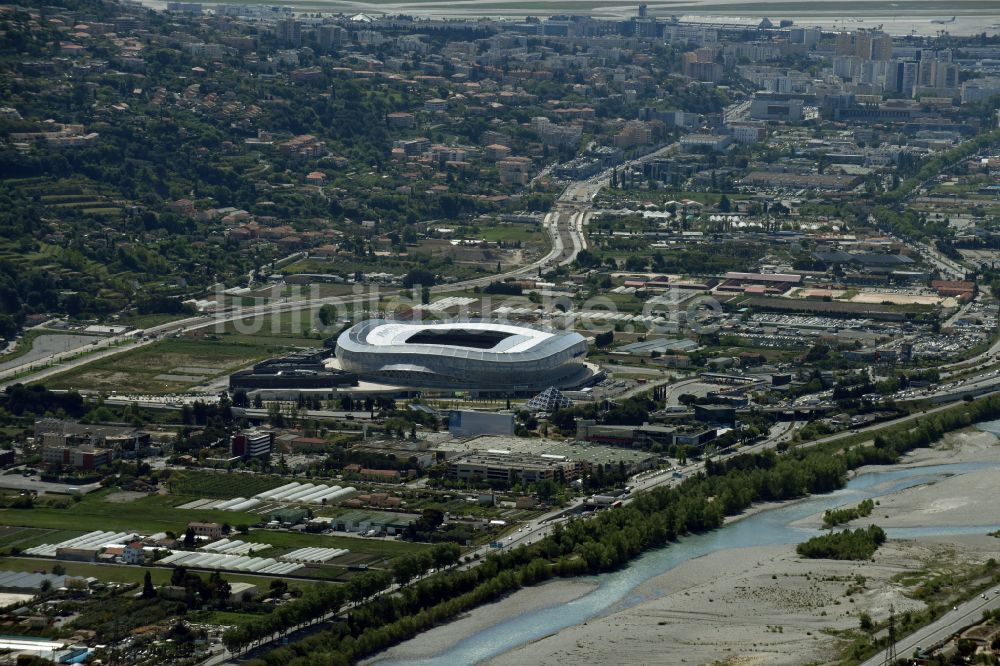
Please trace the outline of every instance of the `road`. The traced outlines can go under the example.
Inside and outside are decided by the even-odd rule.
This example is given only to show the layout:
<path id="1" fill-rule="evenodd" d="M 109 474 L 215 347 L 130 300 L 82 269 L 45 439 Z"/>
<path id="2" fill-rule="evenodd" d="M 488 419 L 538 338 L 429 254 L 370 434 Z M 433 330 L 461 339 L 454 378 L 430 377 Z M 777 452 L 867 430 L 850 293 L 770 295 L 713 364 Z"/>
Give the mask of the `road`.
<path id="1" fill-rule="evenodd" d="M 744 121 L 748 118 L 749 111 L 751 104 L 751 100 L 740 101 L 727 107 L 724 111 L 725 122 L 728 123 Z"/>
<path id="2" fill-rule="evenodd" d="M 295 299 L 249 307 L 227 308 L 214 313 L 195 316 L 145 329 L 143 339 L 138 339 L 135 332 L 103 338 L 85 348 L 56 353 L 28 362 L 23 362 L 0 373 L 0 389 L 14 383 L 36 382 L 97 360 L 110 357 L 154 343 L 160 338 L 200 330 L 238 320 L 261 319 L 277 314 L 319 308 L 323 305 L 357 305 L 373 299 L 372 294 L 353 296 L 335 296 L 317 299 Z M 431 287 L 431 293 L 440 294 L 485 286 L 496 281 L 535 275 L 546 267 L 570 264 L 585 245 L 582 235 L 582 210 L 560 209 L 546 216 L 544 223 L 553 243 L 549 252 L 536 261 L 507 272 Z M 373 296 L 390 296 L 398 292 L 392 291 Z"/>
<path id="3" fill-rule="evenodd" d="M 585 500 L 577 498 L 564 507 L 557 508 L 530 521 L 516 530 L 498 539 L 504 549 L 533 543 L 551 533 L 555 525 L 566 521 L 579 510 Z M 632 478 L 632 492 L 622 503 L 630 502 L 634 493 L 648 490 L 664 485 L 677 485 L 686 478 L 703 470 L 706 461 L 693 461 L 674 469 L 651 471 Z M 732 456 L 763 451 L 791 441 L 795 432 L 804 422 L 776 423 L 765 439 L 752 445 L 717 456 L 715 460 L 726 460 Z M 872 432 L 899 424 L 910 422 L 950 407 L 950 404 L 938 407 L 890 421 L 872 425 L 855 431 L 840 433 L 799 445 L 801 447 L 811 447 L 860 433 Z M 475 566 L 487 555 L 495 549 L 487 544 L 470 554 L 473 558 L 471 562 L 461 565 L 463 568 Z M 202 662 L 203 666 L 215 666 L 229 660 L 230 654 L 222 653 Z M 259 644 L 264 645 L 281 640 L 284 634 L 275 635 Z M 311 626 L 325 621 L 334 615 L 332 613 L 302 626 Z M 873 666 L 881 662 L 875 662 L 864 666 Z"/>
<path id="4" fill-rule="evenodd" d="M 920 254 L 932 265 L 940 270 L 944 279 L 964 280 L 968 271 L 967 268 L 956 261 L 948 257 L 936 249 L 929 245 L 918 241 L 907 240 L 906 242 L 917 249 Z"/>
<path id="5" fill-rule="evenodd" d="M 986 593 L 986 599 L 978 596 L 956 607 L 929 625 L 897 641 L 895 645 L 897 658 L 905 658 L 913 656 L 915 652 L 925 653 L 932 648 L 941 644 L 963 629 L 981 621 L 983 610 L 997 610 L 1000 606 L 1000 588 L 994 588 Z M 861 666 L 884 666 L 884 652 L 861 663 Z"/>
<path id="6" fill-rule="evenodd" d="M 668 406 L 677 406 L 681 404 L 679 399 L 681 395 L 689 393 L 689 387 L 702 383 L 702 379 L 697 377 L 682 380 L 667 386 L 664 398 L 664 404 Z"/>
<path id="7" fill-rule="evenodd" d="M 30 363 L 23 363 L 0 373 L 0 390 L 15 382 L 25 383 L 36 382 L 96 360 L 110 357 L 154 342 L 165 336 L 176 335 L 221 325 L 233 321 L 267 317 L 283 313 L 319 308 L 326 304 L 343 306 L 360 304 L 372 300 L 373 294 L 351 296 L 337 296 L 315 299 L 291 299 L 249 307 L 232 307 L 147 328 L 142 339 L 136 339 L 134 332 L 102 339 L 88 349 L 99 353 L 89 353 L 79 350 L 50 355 Z M 543 224 L 551 239 L 551 249 L 538 260 L 509 271 L 432 287 L 430 293 L 441 294 L 486 286 L 495 281 L 536 275 L 546 268 L 570 265 L 579 252 L 587 247 L 584 228 L 592 212 L 594 198 L 601 189 L 609 184 L 612 168 L 588 179 L 570 183 L 559 197 L 554 210 L 545 216 Z M 671 154 L 680 148 L 675 142 L 620 166 L 637 166 L 651 159 Z M 390 291 L 378 295 L 391 296 L 398 292 Z M 33 372 L 41 366 L 52 366 Z"/>
<path id="8" fill-rule="evenodd" d="M 101 336 L 91 335 L 55 333 L 51 334 L 46 333 L 40 335 L 33 340 L 26 342 L 22 339 L 18 345 L 28 344 L 29 349 L 19 357 L 0 363 L 0 371 L 11 369 L 41 360 L 62 352 L 78 351 L 95 342 L 101 340 Z"/>
<path id="9" fill-rule="evenodd" d="M 565 521 L 578 512 L 585 501 L 581 498 L 577 498 L 564 507 L 553 510 L 526 523 L 514 531 L 498 539 L 504 549 L 532 543 L 550 534 L 555 525 Z M 623 499 L 623 504 L 629 503 L 636 492 L 645 491 L 664 485 L 673 486 L 680 484 L 686 478 L 704 470 L 706 461 L 699 459 L 671 469 L 650 470 L 630 478 L 631 493 Z M 717 461 L 723 461 L 737 455 L 760 452 L 777 446 L 781 443 L 790 441 L 796 429 L 804 424 L 800 422 L 778 423 L 771 430 L 766 438 L 754 444 L 712 457 Z M 485 546 L 475 551 L 480 559 L 493 550 L 491 546 Z"/>
<path id="10" fill-rule="evenodd" d="M 86 494 L 102 487 L 99 482 L 78 486 L 62 483 L 57 483 L 41 481 L 38 474 L 26 477 L 21 474 L 5 474 L 0 476 L 0 488 L 16 490 L 36 491 L 40 494 L 50 493 L 66 495 L 70 493 L 70 488 L 75 488 L 74 492 L 81 494 Z"/>
<path id="11" fill-rule="evenodd" d="M 78 365 L 119 353 L 134 347 L 135 337 L 134 332 L 94 340 L 91 344 L 53 352 L 43 356 L 17 359 L 0 372 L 0 380 L 9 380 L 0 386 L 0 388 L 7 386 L 11 379 L 26 372 L 37 371 L 16 381 L 36 381 Z M 46 367 L 54 364 L 62 364 L 54 369 Z"/>

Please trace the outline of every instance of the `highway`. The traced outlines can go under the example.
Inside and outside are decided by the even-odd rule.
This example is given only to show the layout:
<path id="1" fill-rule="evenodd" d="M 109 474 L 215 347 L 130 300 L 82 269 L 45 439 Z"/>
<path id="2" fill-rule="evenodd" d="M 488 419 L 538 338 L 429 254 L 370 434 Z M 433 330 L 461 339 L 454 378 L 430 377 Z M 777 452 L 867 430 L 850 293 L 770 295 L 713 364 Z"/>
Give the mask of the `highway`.
<path id="1" fill-rule="evenodd" d="M 227 308 L 211 314 L 204 314 L 167 323 L 145 329 L 143 338 L 137 338 L 135 331 L 105 338 L 85 348 L 53 354 L 45 358 L 23 363 L 0 372 L 0 389 L 12 384 L 36 382 L 92 362 L 155 343 L 160 338 L 222 325 L 233 321 L 269 317 L 277 314 L 319 308 L 323 305 L 356 305 L 383 296 L 396 295 L 397 290 L 373 295 L 335 296 L 316 299 L 294 299 L 248 307 Z M 535 275 L 546 267 L 572 264 L 579 251 L 586 247 L 582 227 L 587 206 L 559 206 L 545 217 L 543 223 L 551 239 L 551 249 L 538 260 L 507 272 L 431 287 L 430 292 L 440 294 L 480 287 L 501 280 Z M 596 193 L 599 187 L 590 186 L 589 191 Z M 575 192 L 570 185 L 566 192 Z"/>
<path id="2" fill-rule="evenodd" d="M 916 653 L 926 654 L 928 650 L 942 644 L 963 629 L 981 621 L 983 610 L 997 610 L 1000 606 L 1000 588 L 994 588 L 985 593 L 986 598 L 978 596 L 956 607 L 932 623 L 897 641 L 895 645 L 897 657 L 901 659 L 911 657 Z M 883 652 L 861 663 L 861 666 L 883 666 L 885 661 Z"/>
<path id="3" fill-rule="evenodd" d="M 550 534 L 555 525 L 565 521 L 577 513 L 584 502 L 584 498 L 577 498 L 564 507 L 557 508 L 524 524 L 515 531 L 509 533 L 498 540 L 506 549 L 532 543 Z M 623 500 L 623 504 L 629 503 L 636 492 L 647 491 L 663 485 L 674 486 L 682 483 L 684 479 L 704 470 L 706 461 L 698 459 L 671 469 L 652 470 L 638 474 L 629 481 L 632 491 Z M 715 461 L 723 461 L 737 455 L 760 452 L 791 440 L 796 429 L 805 424 L 801 422 L 777 423 L 765 439 L 746 447 L 742 447 L 714 457 Z M 481 558 L 493 550 L 491 546 L 486 545 L 474 552 Z"/>
<path id="4" fill-rule="evenodd" d="M 343 306 L 360 304 L 384 296 L 397 295 L 397 290 L 383 293 L 328 297 L 316 299 L 300 298 L 248 307 L 232 307 L 147 328 L 142 339 L 137 339 L 135 331 L 106 338 L 86 350 L 77 350 L 56 354 L 12 367 L 0 373 L 0 390 L 13 383 L 36 382 L 97 360 L 106 358 L 156 342 L 160 338 L 222 325 L 233 321 L 267 317 L 283 313 L 319 308 L 326 304 Z M 545 216 L 543 224 L 551 239 L 551 249 L 538 260 L 506 272 L 430 287 L 431 294 L 441 294 L 486 286 L 493 282 L 536 275 L 546 268 L 570 265 L 587 245 L 584 228 L 592 213 L 594 198 L 602 188 L 609 184 L 612 170 L 608 169 L 590 178 L 568 184 L 558 199 L 553 211 Z M 676 143 L 657 149 L 620 167 L 638 166 L 649 160 L 675 152 L 680 146 Z"/>
<path id="5" fill-rule="evenodd" d="M 584 500 L 578 497 L 566 506 L 555 509 L 532 520 L 498 539 L 504 549 L 533 543 L 551 533 L 555 525 L 566 521 L 578 511 Z M 911 651 L 918 645 L 930 645 L 929 639 L 940 635 L 949 636 L 956 630 L 975 621 L 987 602 L 979 598 L 980 604 L 974 600 L 963 605 L 934 624 L 899 642 L 898 652 L 902 655 L 904 649 Z M 645 491 L 664 485 L 675 486 L 688 477 L 704 470 L 705 461 L 693 461 L 673 469 L 659 470 L 642 473 L 631 479 L 632 492 L 623 499 L 623 503 L 629 503 L 636 492 Z M 725 460 L 736 455 L 763 451 L 791 441 L 795 432 L 804 422 L 777 423 L 763 441 L 716 456 L 716 460 Z M 873 433 L 881 429 L 913 421 L 950 407 L 943 405 L 917 413 L 852 431 L 843 432 L 798 445 L 807 448 L 863 433 Z M 487 544 L 468 554 L 477 558 L 460 566 L 464 568 L 474 566 L 495 549 Z M 230 655 L 222 652 L 202 663 L 209 666 L 225 662 Z M 279 633 L 260 643 L 257 647 L 278 641 L 285 635 Z M 319 624 L 335 614 L 306 623 L 302 626 Z M 998 599 L 995 595 L 989 602 L 989 608 L 997 608 Z M 877 666 L 881 661 L 869 661 L 862 666 Z M 928 639 L 923 639 L 924 631 L 929 632 Z"/>
<path id="6" fill-rule="evenodd" d="M 975 621 L 987 604 L 985 600 L 968 602 L 929 627 L 899 642 L 898 654 L 910 654 L 916 645 L 931 646 L 931 639 L 944 640 L 958 629 Z M 585 499 L 576 498 L 566 506 L 557 508 L 533 519 L 498 539 L 504 549 L 533 543 L 550 534 L 555 526 L 568 520 L 579 511 Z M 704 470 L 705 461 L 699 460 L 672 468 L 641 473 L 630 480 L 632 491 L 623 498 L 623 503 L 630 503 L 636 492 L 646 491 L 664 485 L 675 486 L 687 478 Z M 760 452 L 791 442 L 797 429 L 805 424 L 801 420 L 775 424 L 766 438 L 757 443 L 715 456 L 716 460 L 726 460 L 737 455 Z M 808 448 L 859 434 L 872 433 L 884 428 L 911 422 L 949 408 L 949 403 L 917 413 L 852 431 L 846 431 L 801 444 L 800 447 Z M 460 566 L 464 568 L 474 566 L 495 549 L 488 544 L 470 553 L 475 559 Z M 229 657 L 229 653 L 220 653 L 201 663 L 211 666 L 225 662 Z M 307 623 L 295 630 L 321 623 L 335 614 L 331 614 Z M 286 634 L 276 634 L 258 645 L 265 645 L 279 640 Z M 989 600 L 989 608 L 996 608 L 999 600 L 995 596 Z M 870 660 L 862 666 L 876 666 L 882 662 Z"/>

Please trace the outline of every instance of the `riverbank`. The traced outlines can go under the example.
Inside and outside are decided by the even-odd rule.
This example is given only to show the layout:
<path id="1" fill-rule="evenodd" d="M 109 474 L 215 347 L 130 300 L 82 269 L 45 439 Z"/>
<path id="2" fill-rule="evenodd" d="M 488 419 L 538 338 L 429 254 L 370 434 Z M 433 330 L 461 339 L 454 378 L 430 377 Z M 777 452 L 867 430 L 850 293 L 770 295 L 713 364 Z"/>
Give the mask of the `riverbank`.
<path id="1" fill-rule="evenodd" d="M 1000 556 L 1000 540 L 982 533 L 957 536 L 891 540 L 877 552 L 872 562 L 846 562 L 799 559 L 792 545 L 766 546 L 719 551 L 687 562 L 645 583 L 638 592 L 649 599 L 489 659 L 490 666 L 591 663 L 723 663 L 744 666 L 780 666 L 828 662 L 843 645 L 829 633 L 859 627 L 860 612 L 868 613 L 877 621 L 886 618 L 892 604 L 898 613 L 923 608 L 923 604 L 904 595 L 906 588 L 894 581 L 896 575 L 942 564 L 959 567 Z M 852 523 L 851 527 L 875 522 L 885 527 L 947 527 L 981 524 L 1000 515 L 1000 498 L 995 491 L 1000 471 L 974 471 L 901 490 L 882 497 L 871 517 Z M 1000 463 L 1000 447 L 995 436 L 974 430 L 947 435 L 937 447 L 915 451 L 894 468 L 916 468 L 945 463 Z M 821 525 L 822 513 L 792 523 L 805 529 Z M 858 470 L 858 474 L 887 467 Z"/>
<path id="2" fill-rule="evenodd" d="M 364 665 L 386 660 L 399 661 L 427 658 L 436 655 L 445 647 L 449 647 L 469 636 L 498 623 L 514 618 L 524 613 L 549 608 L 558 613 L 558 607 L 580 598 L 596 589 L 597 584 L 592 580 L 557 579 L 510 595 L 496 602 L 479 607 L 451 622 L 437 627 L 360 663 Z"/>
<path id="3" fill-rule="evenodd" d="M 923 605 L 905 596 L 905 589 L 892 580 L 896 575 L 934 565 L 959 566 L 1000 556 L 1000 540 L 983 534 L 891 541 L 878 551 L 872 563 L 798 559 L 793 544 L 725 548 L 686 561 L 641 583 L 627 598 L 598 617 L 567 628 L 487 660 L 486 664 L 515 665 L 590 663 L 668 663 L 797 664 L 828 661 L 842 645 L 828 632 L 857 628 L 861 611 L 883 620 L 892 604 L 900 613 Z M 990 492 L 981 492 L 986 484 L 996 484 L 1000 471 L 971 470 L 959 476 L 928 475 L 928 482 L 878 497 L 879 504 L 867 521 L 882 525 L 934 527 L 982 524 L 1000 515 L 1000 499 Z M 554 595 L 560 590 L 574 590 L 584 595 L 593 579 L 581 581 L 557 581 L 538 588 L 528 588 L 398 646 L 372 660 L 398 663 L 442 655 L 481 629 L 499 625 L 514 616 L 541 608 L 557 614 L 561 603 Z M 994 435 L 969 430 L 949 435 L 935 448 L 916 451 L 897 465 L 859 470 L 883 473 L 950 463 L 1000 464 L 1000 448 Z M 755 515 L 754 522 L 780 519 L 781 512 L 809 500 L 758 506 L 733 520 L 739 524 Z M 798 519 L 785 525 L 801 531 L 803 541 L 821 522 L 822 512 L 804 516 L 800 508 Z M 856 504 L 858 493 L 843 492 L 842 506 Z M 893 486 L 888 473 L 880 483 L 890 490 Z"/>
<path id="4" fill-rule="evenodd" d="M 981 525 L 991 517 L 1000 516 L 1000 496 L 996 493 L 998 474 L 993 469 L 968 472 L 898 491 L 881 498 L 870 516 L 851 522 L 852 527 L 876 524 L 885 529 L 946 526 L 959 527 Z M 1000 440 L 993 434 L 971 429 L 946 435 L 935 447 L 915 450 L 903 457 L 894 469 L 917 469 L 934 465 L 972 463 L 1000 463 Z M 822 514 L 817 514 L 792 523 L 797 527 L 816 529 L 822 527 Z M 881 466 L 866 466 L 854 471 L 855 476 L 887 469 Z"/>

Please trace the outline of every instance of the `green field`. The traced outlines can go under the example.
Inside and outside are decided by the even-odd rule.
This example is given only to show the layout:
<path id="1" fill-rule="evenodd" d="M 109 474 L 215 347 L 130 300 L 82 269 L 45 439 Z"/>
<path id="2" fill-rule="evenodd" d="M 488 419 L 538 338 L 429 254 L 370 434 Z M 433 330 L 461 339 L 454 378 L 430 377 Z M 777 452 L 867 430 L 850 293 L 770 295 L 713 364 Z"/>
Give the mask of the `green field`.
<path id="1" fill-rule="evenodd" d="M 303 533 L 258 529 L 239 537 L 243 541 L 269 544 L 276 548 L 291 550 L 309 547 L 342 548 L 349 549 L 352 553 L 376 556 L 387 559 L 415 553 L 430 548 L 429 545 L 411 542 L 390 540 Z M 272 556 L 269 550 L 266 556 Z"/>
<path id="2" fill-rule="evenodd" d="M 210 510 L 182 510 L 174 507 L 197 498 L 188 496 L 166 496 L 152 495 L 129 502 L 109 502 L 105 500 L 112 490 L 102 490 L 86 495 L 81 502 L 74 503 L 65 509 L 42 508 L 20 509 L 0 509 L 0 525 L 65 530 L 88 531 L 99 530 L 136 531 L 147 535 L 169 530 L 180 535 L 191 521 L 211 521 L 235 525 L 244 524 L 256 524 L 261 517 L 250 513 Z M 52 543 L 58 541 L 45 539 L 41 543 Z"/>
<path id="3" fill-rule="evenodd" d="M 317 565 L 307 565 L 306 569 L 299 571 L 297 575 L 326 579 L 346 580 L 352 574 L 345 567 L 362 564 L 377 568 L 382 568 L 393 559 L 425 550 L 432 547 L 426 544 L 403 541 L 321 534 L 255 529 L 248 534 L 238 536 L 242 541 L 271 544 L 272 548 L 260 553 L 261 557 L 277 557 L 293 550 L 312 547 L 335 548 L 347 549 L 351 552 L 327 564 Z"/>
<path id="4" fill-rule="evenodd" d="M 252 364 L 260 360 L 281 353 L 285 348 L 276 345 L 252 344 L 241 341 L 222 341 L 206 337 L 201 339 L 173 339 L 161 341 L 133 350 L 95 361 L 45 380 L 46 387 L 53 389 L 87 388 L 125 393 L 168 393 L 185 391 L 193 386 Z M 197 368 L 201 374 L 193 374 L 189 368 Z"/>
<path id="5" fill-rule="evenodd" d="M 43 544 L 56 543 L 74 538 L 86 533 L 80 530 L 66 529 L 51 529 L 24 527 L 7 527 L 0 527 L 0 549 L 18 548 L 22 550 Z"/>
<path id="6" fill-rule="evenodd" d="M 146 571 L 150 571 L 154 584 L 161 585 L 169 582 L 172 572 L 172 568 L 160 567 L 146 567 L 130 565 L 97 564 L 74 562 L 42 558 L 0 557 L 0 570 L 29 572 L 40 571 L 50 572 L 56 564 L 61 565 L 69 576 L 93 577 L 104 582 L 112 582 L 142 584 Z M 265 591 L 274 577 L 224 573 L 224 578 L 230 582 L 247 582 L 256 585 Z"/>
<path id="7" fill-rule="evenodd" d="M 186 618 L 189 622 L 197 624 L 219 625 L 226 626 L 240 626 L 251 623 L 259 618 L 261 614 L 235 612 L 233 611 L 212 611 L 204 610 L 186 614 Z"/>
<path id="8" fill-rule="evenodd" d="M 185 472 L 181 483 L 200 492 L 192 494 L 150 495 L 133 501 L 119 502 L 106 501 L 114 491 L 110 489 L 100 490 L 63 509 L 40 507 L 28 509 L 0 509 L 0 548 L 8 552 L 12 547 L 22 550 L 44 543 L 56 543 L 95 530 L 133 531 L 145 535 L 168 531 L 181 536 L 190 521 L 207 521 L 237 525 L 256 525 L 262 518 L 257 514 L 216 510 L 183 510 L 174 507 L 209 494 L 201 492 L 215 483 L 221 490 L 216 496 L 232 497 L 238 495 L 249 496 L 264 489 L 276 487 L 286 481 L 279 477 L 267 477 L 258 480 L 246 475 Z M 261 555 L 273 557 L 298 548 L 311 547 L 345 548 L 352 552 L 335 566 L 316 566 L 300 575 L 333 578 L 343 575 L 345 565 L 364 563 L 379 566 L 383 561 L 425 550 L 428 545 L 409 542 L 258 529 L 254 529 L 247 534 L 230 537 L 273 546 Z"/>
<path id="9" fill-rule="evenodd" d="M 542 230 L 540 225 L 536 226 L 521 224 L 510 224 L 491 227 L 480 228 L 478 232 L 471 234 L 490 242 L 505 241 L 505 242 L 520 241 L 525 245 L 540 245 L 547 244 L 547 236 Z"/>
<path id="10" fill-rule="evenodd" d="M 295 480 L 278 476 L 235 473 L 218 473 L 190 470 L 174 472 L 170 479 L 170 488 L 172 493 L 179 496 L 190 496 L 194 498 L 211 498 L 230 499 L 238 497 L 248 497 L 285 484 Z M 185 503 L 178 500 L 178 504 Z"/>
<path id="11" fill-rule="evenodd" d="M 316 307 L 293 312 L 282 312 L 275 315 L 252 317 L 242 320 L 225 322 L 219 331 L 212 330 L 222 341 L 257 345 L 264 344 L 294 346 L 318 346 L 321 340 L 312 332 L 323 326 L 317 318 L 320 305 Z M 343 315 L 349 315 L 349 308 L 344 307 Z"/>

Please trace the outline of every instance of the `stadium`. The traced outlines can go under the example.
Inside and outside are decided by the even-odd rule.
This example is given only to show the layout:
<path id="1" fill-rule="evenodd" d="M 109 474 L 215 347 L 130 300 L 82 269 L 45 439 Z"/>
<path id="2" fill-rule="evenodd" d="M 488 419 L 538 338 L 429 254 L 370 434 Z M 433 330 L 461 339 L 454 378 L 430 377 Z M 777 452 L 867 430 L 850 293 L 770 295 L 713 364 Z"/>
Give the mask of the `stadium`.
<path id="1" fill-rule="evenodd" d="M 337 340 L 336 356 L 342 368 L 370 381 L 414 387 L 471 391 L 478 395 L 510 395 L 533 394 L 548 387 L 575 388 L 588 382 L 592 377 L 591 367 L 583 362 L 587 349 L 587 341 L 579 333 L 555 331 L 538 327 L 481 320 L 441 322 L 400 322 L 377 319 L 357 324 L 342 333 Z"/>

